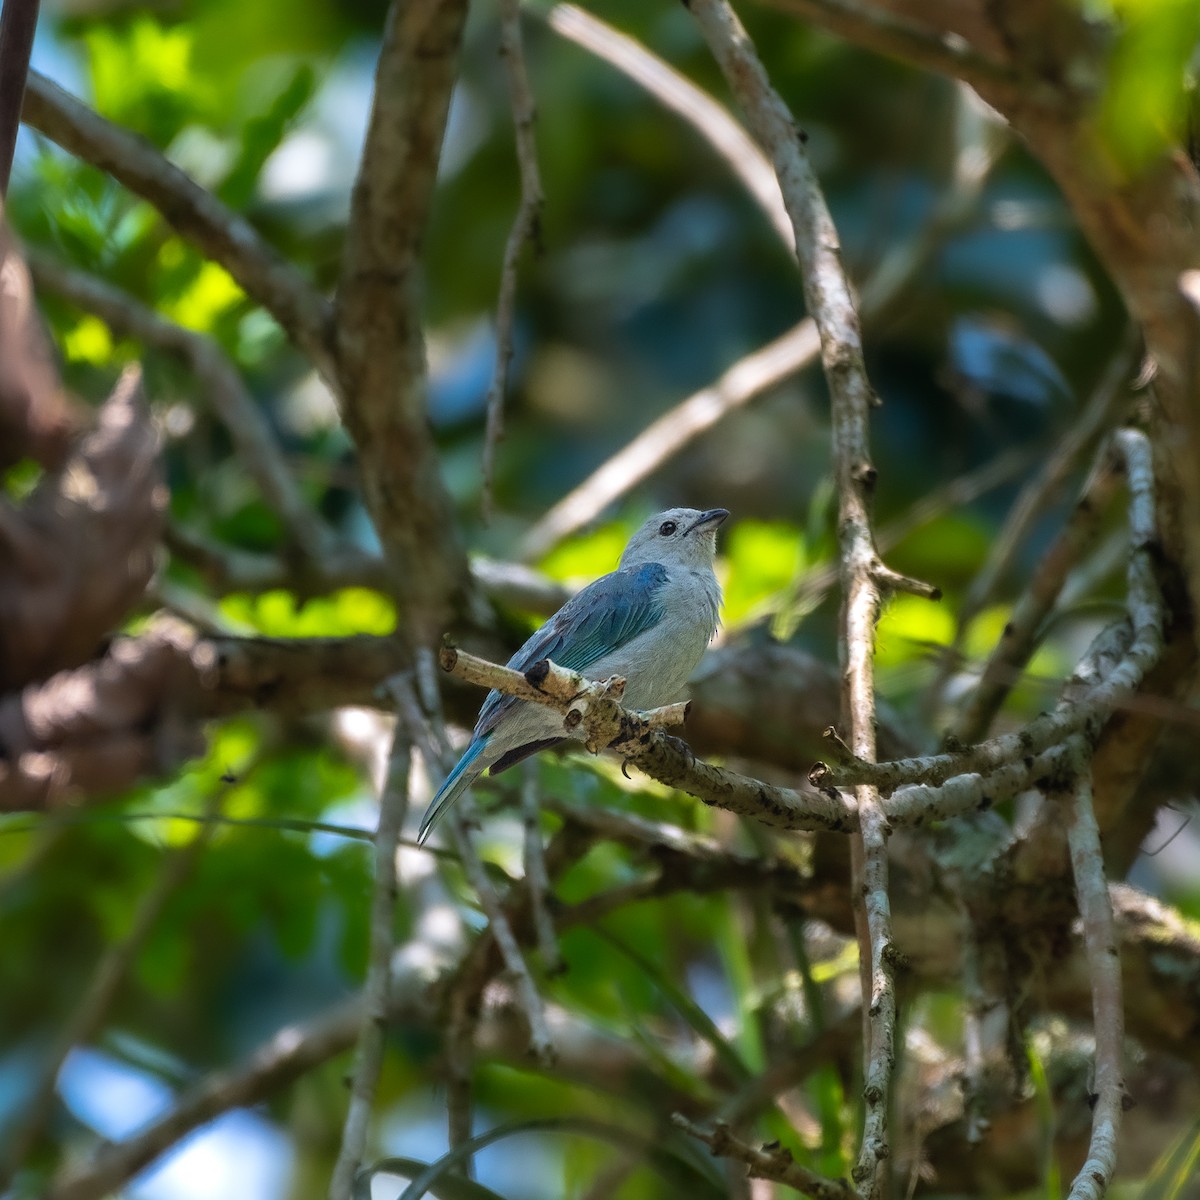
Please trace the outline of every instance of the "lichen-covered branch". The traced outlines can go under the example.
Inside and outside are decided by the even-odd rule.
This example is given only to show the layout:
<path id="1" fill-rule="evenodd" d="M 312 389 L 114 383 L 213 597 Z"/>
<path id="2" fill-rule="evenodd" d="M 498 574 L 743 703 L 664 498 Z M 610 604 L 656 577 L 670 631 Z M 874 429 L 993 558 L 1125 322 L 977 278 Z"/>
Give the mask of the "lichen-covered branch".
<path id="1" fill-rule="evenodd" d="M 777 1144 L 757 1147 L 748 1144 L 733 1134 L 727 1123 L 718 1121 L 711 1126 L 702 1126 L 677 1113 L 673 1117 L 674 1124 L 709 1147 L 714 1156 L 728 1157 L 745 1164 L 748 1173 L 754 1178 L 770 1180 L 784 1184 L 815 1200 L 858 1200 L 859 1194 L 843 1180 L 829 1179 L 796 1162 L 790 1152 Z"/>
<path id="2" fill-rule="evenodd" d="M 807 307 L 821 335 L 822 362 L 832 398 L 834 472 L 839 494 L 839 542 L 843 596 L 839 657 L 843 672 L 842 712 L 853 754 L 865 760 L 875 759 L 873 659 L 875 626 L 884 592 L 901 589 L 934 598 L 936 590 L 899 576 L 882 565 L 875 548 L 869 507 L 876 474 L 869 455 L 868 414 L 876 399 L 865 370 L 858 317 L 840 255 L 837 233 L 791 113 L 772 87 L 744 28 L 725 0 L 692 0 L 690 7 L 755 136 L 771 158 L 793 229 Z M 886 1193 L 889 1151 L 888 1116 L 896 1018 L 887 852 L 887 826 L 876 789 L 867 783 L 856 788 L 860 835 L 851 842 L 855 894 L 863 897 L 859 930 L 865 1018 L 864 1071 L 865 1122 L 859 1158 L 853 1172 L 855 1183 L 874 1199 Z"/>
<path id="3" fill-rule="evenodd" d="M 524 674 L 480 659 L 453 648 L 443 647 L 440 661 L 444 669 L 467 681 L 558 710 L 564 713 L 564 736 L 570 729 L 594 753 L 607 750 L 617 753 L 656 780 L 694 795 L 708 803 L 782 828 L 848 831 L 858 824 L 853 806 L 835 791 L 801 790 L 778 787 L 697 760 L 684 743 L 665 734 L 660 726 L 681 721 L 688 706 L 679 704 L 640 714 L 622 708 L 619 703 L 624 680 L 591 682 L 544 659 Z"/>
<path id="4" fill-rule="evenodd" d="M 1071 800 L 1067 834 L 1092 988 L 1095 1047 L 1094 1104 L 1088 1157 L 1072 1184 L 1068 1200 L 1102 1200 L 1114 1176 L 1117 1157 L 1117 1138 L 1126 1097 L 1124 1081 L 1124 1021 L 1120 952 L 1103 862 L 1099 832 L 1092 806 L 1090 770 L 1085 766 L 1078 775 Z"/>

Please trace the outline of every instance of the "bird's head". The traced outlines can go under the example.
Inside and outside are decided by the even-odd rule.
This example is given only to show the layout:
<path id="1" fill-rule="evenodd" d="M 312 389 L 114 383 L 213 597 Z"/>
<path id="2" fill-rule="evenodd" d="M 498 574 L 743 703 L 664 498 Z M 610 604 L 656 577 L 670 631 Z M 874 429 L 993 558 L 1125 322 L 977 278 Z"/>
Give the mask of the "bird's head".
<path id="1" fill-rule="evenodd" d="M 652 516 L 631 537 L 621 557 L 621 567 L 651 562 L 697 568 L 711 567 L 716 551 L 716 536 L 718 527 L 729 515 L 728 509 L 716 508 L 701 511 L 689 508 L 672 508 Z"/>

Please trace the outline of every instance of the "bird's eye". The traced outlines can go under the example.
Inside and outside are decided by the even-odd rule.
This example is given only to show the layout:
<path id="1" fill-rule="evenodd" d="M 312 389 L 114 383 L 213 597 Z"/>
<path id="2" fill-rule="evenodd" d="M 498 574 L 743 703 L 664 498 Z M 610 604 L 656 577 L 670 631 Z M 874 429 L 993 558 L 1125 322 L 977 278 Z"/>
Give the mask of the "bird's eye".
<path id="1" fill-rule="evenodd" d="M 666 521 L 660 526 L 659 531 L 660 535 L 668 537 L 674 534 L 677 529 L 677 524 L 673 521 Z"/>

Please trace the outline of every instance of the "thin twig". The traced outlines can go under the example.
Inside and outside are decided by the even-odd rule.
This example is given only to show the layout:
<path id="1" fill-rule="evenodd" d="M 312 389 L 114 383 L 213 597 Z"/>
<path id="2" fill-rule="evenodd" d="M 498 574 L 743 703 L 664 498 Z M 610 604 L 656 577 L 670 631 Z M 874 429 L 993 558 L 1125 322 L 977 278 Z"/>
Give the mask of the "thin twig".
<path id="1" fill-rule="evenodd" d="M 794 238 L 772 165 L 734 116 L 720 103 L 651 50 L 593 14 L 571 3 L 554 4 L 546 18 L 552 30 L 610 64 L 688 124 L 725 162 L 752 197 L 789 253 L 794 253 Z"/>
<path id="2" fill-rule="evenodd" d="M 39 0 L 4 0 L 0 14 L 0 200 L 7 194 L 20 120 L 39 8 Z"/>
<path id="3" fill-rule="evenodd" d="M 370 916 L 370 954 L 365 986 L 363 1010 L 349 1104 L 343 1128 L 341 1144 L 329 1186 L 329 1200 L 349 1200 L 364 1153 L 377 1084 L 383 1062 L 387 1026 L 390 1009 L 395 910 L 399 885 L 396 862 L 398 844 L 408 807 L 411 755 L 411 743 L 405 721 L 396 720 L 385 780 L 380 793 L 378 822 L 374 840 L 374 888 Z"/>
<path id="4" fill-rule="evenodd" d="M 1026 485 L 1012 506 L 1001 529 L 992 542 L 984 563 L 976 575 L 956 614 L 956 632 L 942 659 L 939 671 L 929 686 L 924 704 L 927 714 L 936 710 L 972 620 L 991 603 L 997 589 L 1004 579 L 1029 532 L 1058 494 L 1078 461 L 1116 420 L 1128 399 L 1128 393 L 1123 385 L 1127 382 L 1133 351 L 1132 343 L 1127 342 L 1113 357 L 1083 410 L 1070 426 L 1035 476 Z"/>
<path id="5" fill-rule="evenodd" d="M 192 368 L 209 402 L 229 432 L 243 464 L 258 485 L 265 502 L 277 513 L 295 544 L 311 559 L 322 559 L 331 548 L 331 534 L 300 490 L 271 428 L 232 362 L 212 338 L 175 324 L 100 277 L 60 264 L 48 256 L 34 251 L 27 256 L 36 285 L 101 318 L 117 335 L 128 336 L 182 358 Z"/>
<path id="6" fill-rule="evenodd" d="M 544 1006 L 506 914 L 474 845 L 471 828 L 476 819 L 470 795 L 461 798 L 456 806 L 451 827 L 464 871 L 488 918 L 490 931 L 500 951 L 506 970 L 516 986 L 530 1030 L 530 1050 L 541 1063 L 548 1064 L 555 1058 L 553 1042 L 545 1022 Z M 396 693 L 401 715 L 431 766 L 445 770 L 452 766 L 423 713 L 411 684 L 404 680 L 398 685 Z"/>
<path id="7" fill-rule="evenodd" d="M 821 342 L 811 315 L 774 341 L 737 361 L 709 386 L 689 396 L 644 429 L 548 511 L 524 536 L 520 553 L 524 560 L 536 559 L 597 516 L 610 503 L 629 492 L 672 457 L 732 413 L 817 361 Z M 861 307 L 864 320 L 873 320 L 891 308 L 952 230 L 965 223 L 977 206 L 986 179 L 1005 144 L 992 122 L 981 119 L 968 106 L 979 103 L 959 96 L 960 107 L 971 114 L 958 122 L 962 140 L 955 158 L 950 186 L 935 206 L 928 222 L 916 236 L 891 248 L 862 288 Z M 624 70 L 635 52 L 659 61 L 645 49 L 614 31 L 611 36 L 634 47 L 609 59 Z M 779 201 L 779 188 L 772 169 L 756 146 L 754 153 L 771 175 L 771 195 Z M 794 253 L 795 237 L 784 209 L 784 240 L 790 254 Z M 568 4 L 552 9 L 551 25 L 557 13 L 577 12 Z M 677 107 L 650 87 L 651 93 L 673 108 Z M 692 100 L 689 93 L 681 94 L 680 107 Z M 589 29 L 596 19 L 584 13 Z M 715 105 L 702 91 L 698 97 Z M 752 174 L 757 179 L 761 168 L 756 165 Z M 747 138 L 737 126 L 738 138 Z"/>
<path id="8" fill-rule="evenodd" d="M 553 975 L 562 968 L 557 939 L 547 903 L 550 886 L 547 871 L 540 825 L 540 807 L 538 791 L 538 773 L 536 761 L 531 758 L 524 766 L 521 794 L 524 835 L 524 865 L 526 884 L 529 889 L 537 940 L 542 960 L 542 969 L 546 975 Z"/>
<path id="9" fill-rule="evenodd" d="M 715 382 L 689 396 L 644 429 L 545 514 L 523 537 L 520 549 L 521 559 L 533 561 L 592 519 L 608 504 L 625 494 L 699 436 L 730 414 L 815 361 L 821 347 L 814 322 L 807 317 L 780 337 L 734 363 Z"/>
<path id="10" fill-rule="evenodd" d="M 1067 833 L 1092 989 L 1095 1046 L 1094 1105 L 1088 1157 L 1072 1184 L 1068 1200 L 1102 1200 L 1115 1173 L 1119 1127 L 1127 1098 L 1123 1075 L 1124 1014 L 1122 996 L 1119 945 L 1105 873 L 1099 832 L 1093 810 L 1090 768 L 1085 765 L 1075 784 Z"/>
<path id="11" fill-rule="evenodd" d="M 1023 471 L 1038 454 L 1039 450 L 1018 447 L 996 457 L 974 470 L 965 472 L 921 497 L 906 510 L 879 528 L 876 541 L 881 554 L 893 549 L 915 532 L 937 520 L 947 512 L 966 506 Z M 829 562 L 804 573 L 798 581 L 793 595 L 788 598 L 784 610 L 797 620 L 815 607 L 829 590 L 837 584 L 840 568 L 838 562 Z"/>
<path id="12" fill-rule="evenodd" d="M 959 707 L 947 737 L 962 743 L 976 742 L 987 730 L 1024 665 L 1034 650 L 1040 629 L 1058 597 L 1070 571 L 1098 535 L 1105 512 L 1119 482 L 1111 458 L 1102 455 L 1085 484 L 1070 518 L 1039 564 L 1025 591 L 1016 604 L 978 683 L 966 702 Z"/>
<path id="13" fill-rule="evenodd" d="M 496 354 L 493 375 L 486 401 L 487 418 L 483 454 L 482 509 L 485 520 L 490 521 L 493 511 L 495 458 L 497 445 L 503 434 L 503 415 L 509 367 L 512 358 L 518 262 L 525 243 L 532 240 L 536 249 L 540 236 L 540 221 L 544 198 L 538 162 L 535 134 L 536 108 L 527 72 L 520 26 L 521 13 L 519 0 L 500 0 L 500 53 L 505 61 L 513 117 L 520 178 L 520 202 L 506 243 L 501 274 L 496 320 Z"/>
<path id="14" fill-rule="evenodd" d="M 363 587 L 386 592 L 390 586 L 390 571 L 383 557 L 351 546 L 340 546 L 318 559 L 298 563 L 273 554 L 263 554 L 224 544 L 177 523 L 169 524 L 163 536 L 167 550 L 200 573 L 211 595 L 219 596 L 242 592 L 254 593 L 284 589 L 305 597 L 349 587 Z M 498 604 L 538 615 L 552 615 L 573 595 L 572 589 L 524 564 L 474 556 L 469 564 L 473 580 L 485 597 Z"/>
<path id="15" fill-rule="evenodd" d="M 278 321 L 287 335 L 334 389 L 338 379 L 329 343 L 330 304 L 295 266 L 281 257 L 248 222 L 183 173 L 143 138 L 105 119 L 38 73 L 30 72 L 22 119 L 66 150 L 106 172 L 154 206 L 182 237 L 190 241 L 207 257 L 223 266 L 241 287 Z"/>
<path id="16" fill-rule="evenodd" d="M 771 85 L 746 31 L 725 0 L 692 0 L 691 9 L 753 132 L 772 158 L 795 233 L 807 307 L 821 334 L 823 363 L 832 398 L 834 468 L 839 497 L 839 537 L 843 590 L 839 656 L 843 672 L 843 715 L 853 753 L 865 761 L 875 758 L 875 715 L 873 674 L 874 632 L 884 592 L 897 589 L 936 598 L 937 590 L 898 575 L 881 564 L 874 543 L 869 507 L 876 474 L 869 455 L 868 414 L 876 398 L 866 375 L 857 313 L 839 253 L 837 233 L 791 114 Z M 860 834 L 852 840 L 853 887 L 863 904 L 854 906 L 860 944 L 864 1007 L 864 1131 L 853 1180 L 874 1200 L 886 1193 L 890 1146 L 888 1123 L 896 1018 L 890 900 L 888 895 L 887 826 L 876 788 L 860 785 L 856 790 Z"/>
<path id="17" fill-rule="evenodd" d="M 678 1112 L 671 1117 L 675 1125 L 709 1147 L 713 1155 L 731 1158 L 745 1164 L 749 1173 L 756 1178 L 772 1180 L 787 1185 L 816 1200 L 853 1200 L 860 1195 L 843 1180 L 827 1179 L 796 1162 L 789 1151 L 775 1143 L 756 1148 L 738 1139 L 725 1122 L 717 1122 L 709 1127 L 698 1125 Z"/>
<path id="18" fill-rule="evenodd" d="M 979 52 L 957 34 L 919 24 L 880 5 L 861 3 L 857 0 L 773 0 L 778 6 L 867 49 L 970 83 L 987 84 L 993 96 L 1029 100 L 1028 85 L 1018 71 Z"/>

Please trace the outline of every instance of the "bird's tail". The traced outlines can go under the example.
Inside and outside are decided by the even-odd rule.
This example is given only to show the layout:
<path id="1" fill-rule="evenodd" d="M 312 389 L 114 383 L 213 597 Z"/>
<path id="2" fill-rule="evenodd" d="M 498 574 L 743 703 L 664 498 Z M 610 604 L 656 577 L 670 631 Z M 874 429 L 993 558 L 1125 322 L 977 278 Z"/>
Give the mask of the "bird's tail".
<path id="1" fill-rule="evenodd" d="M 487 763 L 476 765 L 476 761 L 487 744 L 488 736 L 473 740 L 434 796 L 422 820 L 418 834 L 418 844 L 424 844 L 434 827 L 462 792 L 473 783 L 485 768 Z"/>

